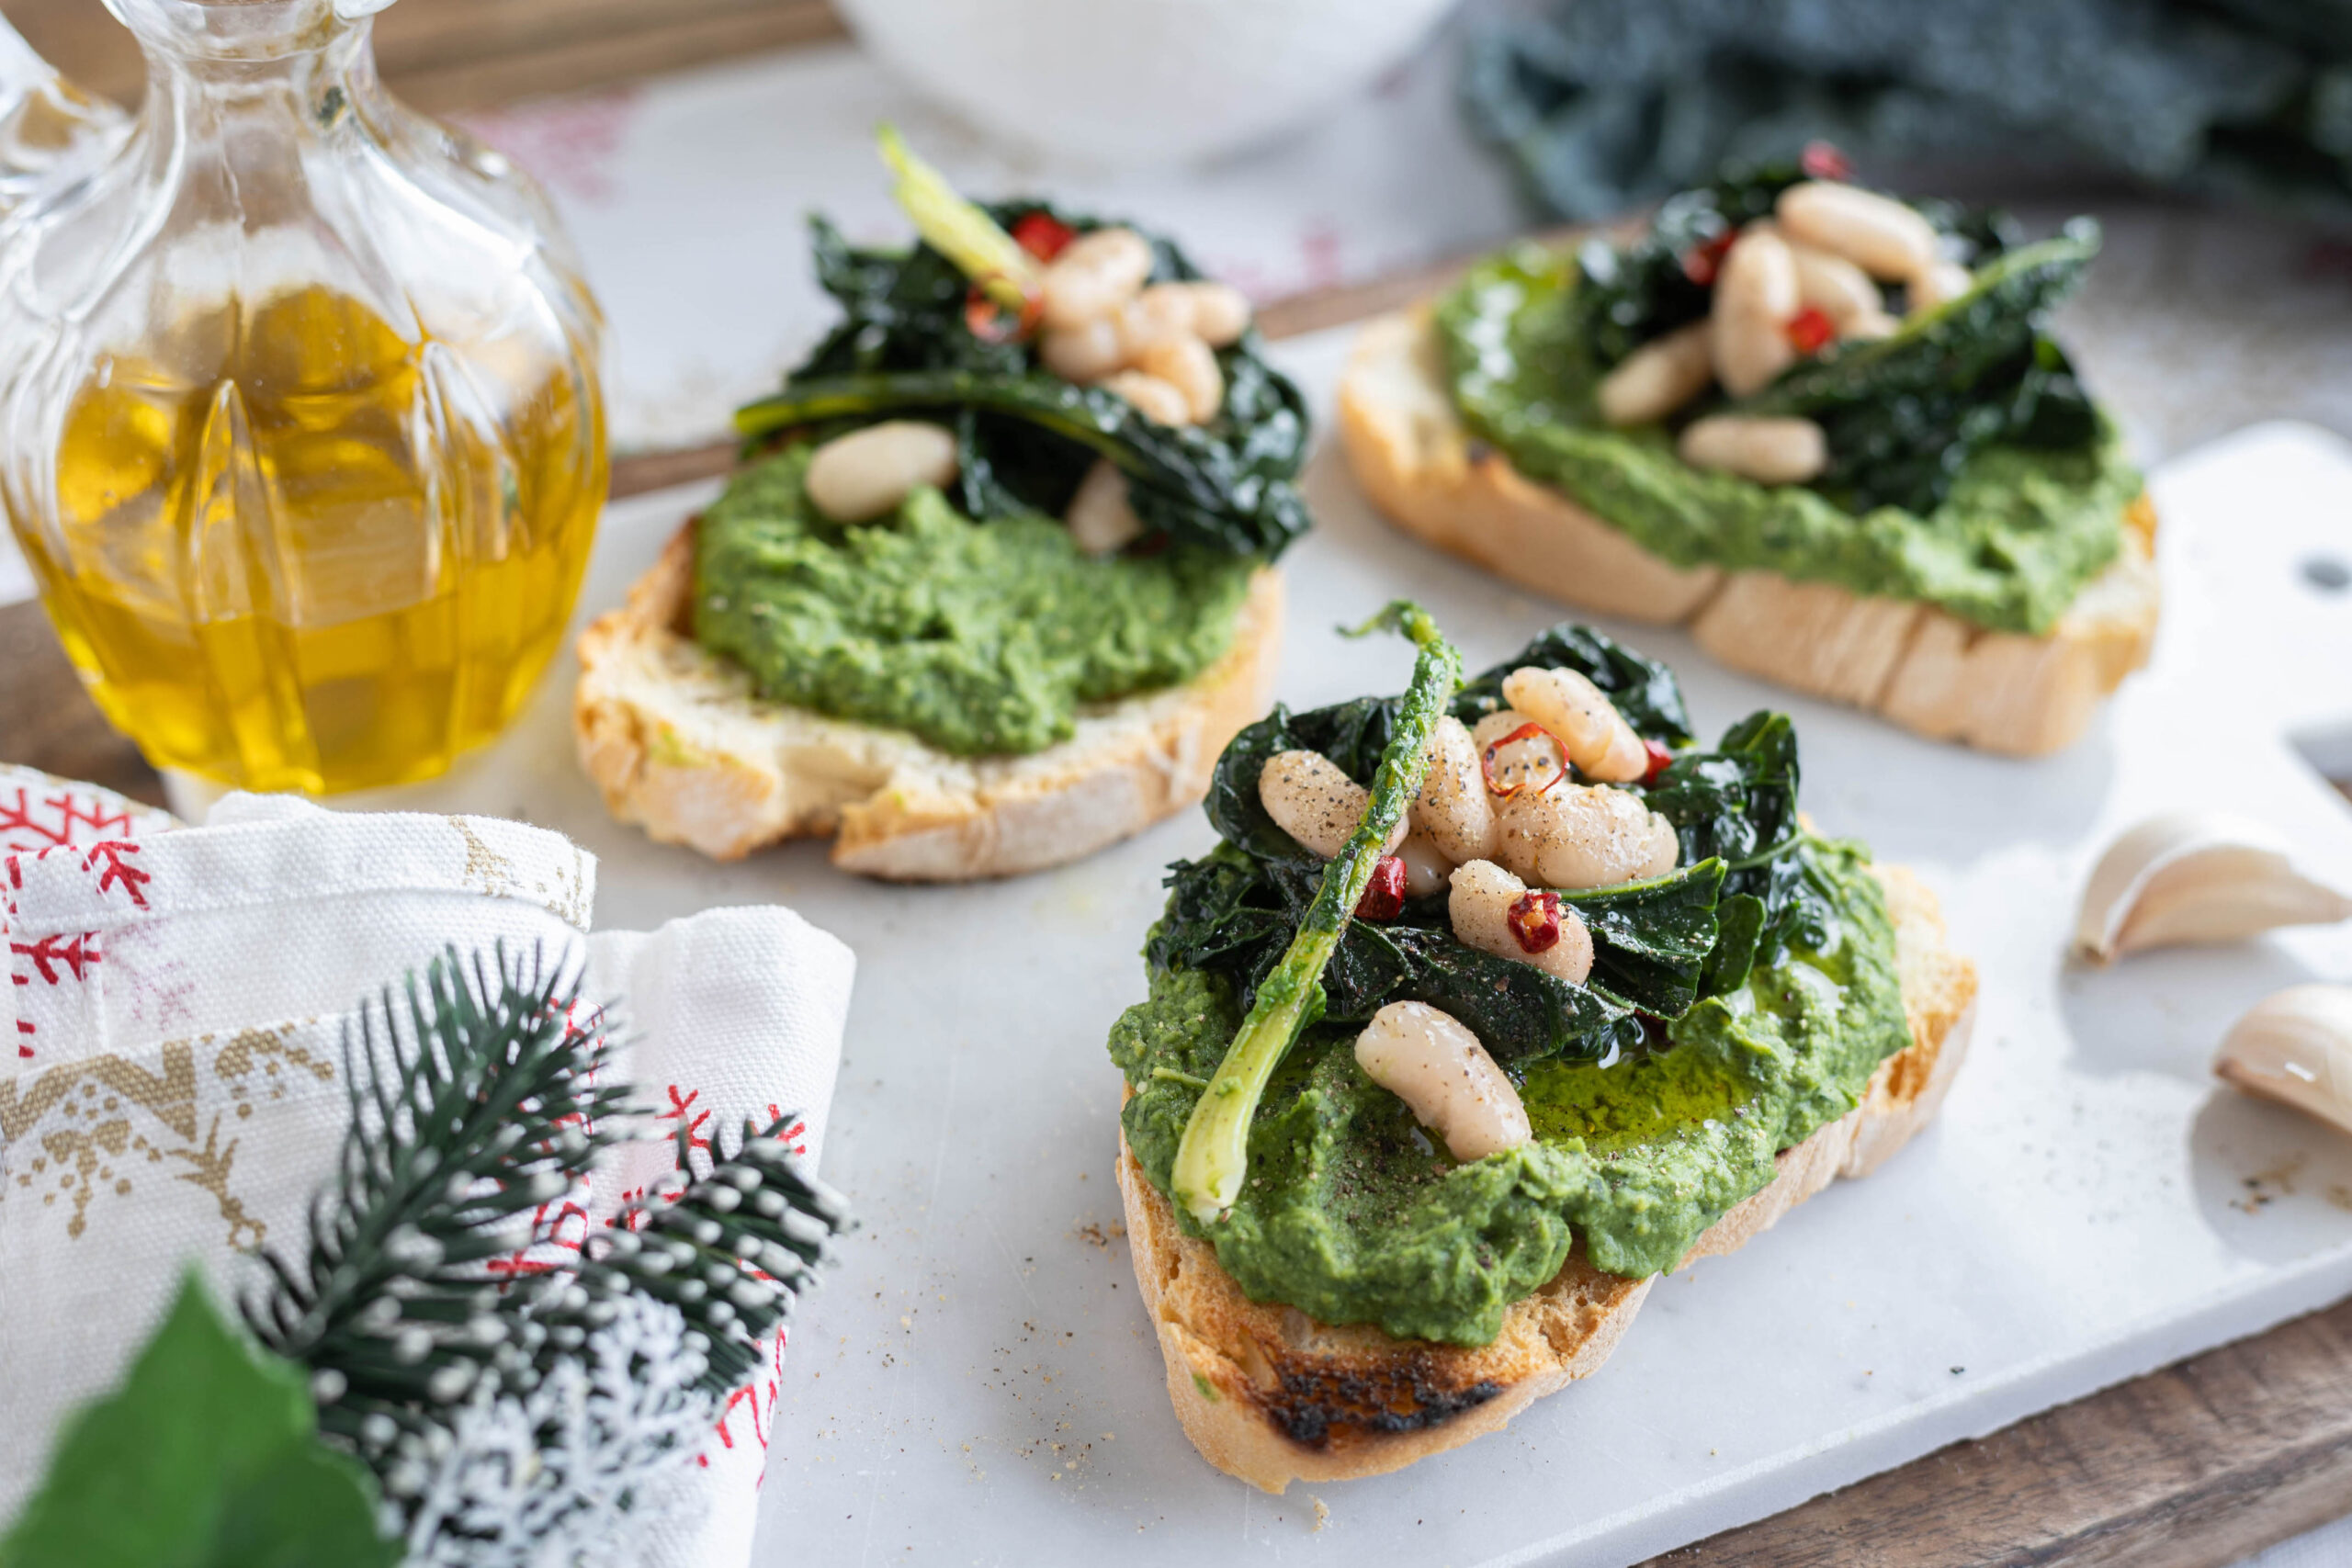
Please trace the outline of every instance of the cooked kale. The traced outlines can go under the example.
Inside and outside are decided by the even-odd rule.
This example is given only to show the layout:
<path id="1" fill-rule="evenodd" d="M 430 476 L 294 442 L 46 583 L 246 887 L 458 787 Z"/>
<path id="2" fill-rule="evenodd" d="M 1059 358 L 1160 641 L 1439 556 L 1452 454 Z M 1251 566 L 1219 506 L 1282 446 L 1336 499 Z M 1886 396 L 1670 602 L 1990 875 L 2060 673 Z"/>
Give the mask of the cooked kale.
<path id="1" fill-rule="evenodd" d="M 1305 458 L 1310 425 L 1298 388 L 1266 364 L 1254 332 L 1217 355 L 1227 389 L 1221 412 L 1206 424 L 1178 428 L 1155 423 L 1114 392 L 1070 383 L 1041 367 L 1029 342 L 973 328 L 966 314 L 971 282 L 946 255 L 924 243 L 905 251 L 855 249 L 823 218 L 811 218 L 819 280 L 842 306 L 845 318 L 788 377 L 780 392 L 744 406 L 735 416 L 739 431 L 754 445 L 799 429 L 826 434 L 910 413 L 951 413 L 962 459 L 956 502 L 979 519 L 1031 511 L 1059 516 L 1098 457 L 1113 460 L 1128 478 L 1130 502 L 1142 522 L 1173 538 L 1272 558 L 1306 529 L 1308 515 L 1293 482 Z M 1019 201 L 987 207 L 990 216 L 1008 228 L 1032 214 L 1044 214 L 1082 233 L 1101 222 Z M 1147 235 L 1154 250 L 1156 281 L 1194 279 L 1202 275 L 1170 241 Z"/>
<path id="2" fill-rule="evenodd" d="M 1711 184 L 1675 194 L 1663 202 L 1646 231 L 1622 250 L 1601 236 L 1589 240 L 1577 252 L 1581 278 L 1576 296 L 1576 316 L 1588 352 L 1596 367 L 1612 367 L 1647 341 L 1708 315 L 1713 295 L 1701 259 L 1745 223 L 1769 216 L 1779 193 L 1802 177 L 1794 164 L 1754 171 L 1731 171 Z"/>
<path id="3" fill-rule="evenodd" d="M 2057 237 L 2007 253 L 1980 267 L 1973 289 L 1934 310 L 1907 317 L 1891 337 L 1834 345 L 1725 412 L 1758 415 L 1803 415 L 1824 426 L 1831 465 L 1814 486 L 1851 512 L 1890 502 L 1924 514 L 1940 502 L 1970 456 L 1996 443 L 2053 448 L 2085 447 L 2098 436 L 2098 418 L 2064 354 L 2041 327 L 2048 311 L 2075 288 L 2099 246 L 2098 228 L 2079 219 Z"/>
<path id="4" fill-rule="evenodd" d="M 1680 868 L 1658 880 L 1560 895 L 1582 917 L 1595 942 L 1594 972 L 1582 986 L 1465 945 L 1452 936 L 1443 894 L 1410 901 L 1394 921 L 1351 921 L 1323 975 L 1326 1021 L 1361 1024 L 1389 1001 L 1418 1000 L 1443 1009 L 1468 1025 L 1501 1064 L 1516 1068 L 1548 1055 L 1598 1060 L 1643 1044 L 1650 1020 L 1678 1019 L 1699 998 L 1744 985 L 1750 966 L 1792 938 L 1826 930 L 1827 906 L 1804 871 L 1806 835 L 1796 818 L 1797 759 L 1787 717 L 1761 712 L 1732 728 L 1715 750 L 1692 750 L 1689 720 L 1672 671 L 1589 628 L 1564 623 L 1459 688 L 1452 712 L 1468 725 L 1498 706 L 1501 679 L 1523 664 L 1576 669 L 1602 687 L 1643 737 L 1683 750 L 1646 794 L 1650 806 L 1675 823 L 1684 844 Z M 1259 801 L 1258 777 L 1269 757 L 1294 747 L 1321 751 L 1356 781 L 1368 784 L 1395 729 L 1397 698 L 1363 698 L 1296 715 L 1282 707 L 1236 738 L 1214 769 L 1206 811 L 1224 841 L 1201 859 L 1170 867 L 1169 905 L 1146 950 L 1153 966 L 1216 971 L 1233 978 L 1245 1004 L 1283 953 L 1323 876 L 1322 862 L 1273 824 Z"/>
<path id="5" fill-rule="evenodd" d="M 1996 443 L 2049 449 L 2086 449 L 2099 437 L 2099 421 L 2065 354 L 2045 330 L 2048 312 L 2075 288 L 2099 247 L 2098 225 L 2081 219 L 2054 239 L 2021 245 L 2005 215 L 1928 199 L 1910 203 L 1938 229 L 1950 257 L 1971 267 L 1977 281 L 1970 292 L 1933 310 L 1907 316 L 1890 338 L 1835 344 L 1743 400 L 1705 396 L 1680 417 L 1716 413 L 1804 415 L 1824 426 L 1831 462 L 1811 487 L 1856 515 L 1889 504 L 1926 516 L 1942 502 L 1970 457 Z M 1794 164 L 1729 173 L 1711 185 L 1669 197 L 1644 232 L 1623 247 L 1597 237 L 1579 248 L 1558 321 L 1518 321 L 1522 292 L 1546 288 L 1542 262 L 1506 255 L 1483 264 L 1498 292 L 1491 313 L 1528 341 L 1510 363 L 1523 399 L 1530 376 L 1548 379 L 1552 389 L 1536 400 L 1561 418 L 1598 419 L 1590 400 L 1597 375 L 1647 342 L 1707 315 L 1713 262 L 1739 224 L 1769 214 L 1779 193 L 1803 176 Z M 1458 324 L 1474 303 L 1465 292 L 1448 302 Z M 1901 290 L 1888 285 L 1886 303 L 1900 311 Z"/>

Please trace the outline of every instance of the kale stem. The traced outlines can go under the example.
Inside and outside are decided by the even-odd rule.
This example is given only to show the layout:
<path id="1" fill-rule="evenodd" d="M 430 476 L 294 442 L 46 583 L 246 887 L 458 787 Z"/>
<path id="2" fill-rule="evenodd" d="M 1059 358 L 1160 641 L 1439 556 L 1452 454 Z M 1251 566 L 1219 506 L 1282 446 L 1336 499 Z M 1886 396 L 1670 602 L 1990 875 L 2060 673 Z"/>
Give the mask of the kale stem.
<path id="1" fill-rule="evenodd" d="M 937 170 L 913 156 L 894 127 L 885 122 L 876 133 L 880 152 L 895 176 L 893 195 L 925 241 L 949 259 L 1001 308 L 1017 311 L 1023 310 L 1041 276 L 1038 264 L 981 209 L 962 197 Z"/>
<path id="2" fill-rule="evenodd" d="M 1764 865 L 1783 857 L 1806 844 L 1821 841 L 1810 830 L 1801 830 L 1768 849 L 1744 859 L 1725 863 L 1726 874 Z"/>
<path id="3" fill-rule="evenodd" d="M 1266 979 L 1211 1081 L 1196 1101 L 1175 1156 L 1170 1185 L 1177 1202 L 1205 1226 L 1231 1205 L 1241 1190 L 1247 1167 L 1249 1133 L 1265 1087 L 1301 1030 L 1320 1017 L 1325 1000 L 1319 979 L 1371 880 L 1387 839 L 1420 785 L 1434 729 L 1461 678 L 1460 656 L 1420 607 L 1399 599 L 1351 635 L 1384 628 L 1401 630 L 1419 649 L 1412 677 L 1371 786 L 1369 805 L 1342 852 L 1326 865 L 1319 887 L 1283 957 Z"/>

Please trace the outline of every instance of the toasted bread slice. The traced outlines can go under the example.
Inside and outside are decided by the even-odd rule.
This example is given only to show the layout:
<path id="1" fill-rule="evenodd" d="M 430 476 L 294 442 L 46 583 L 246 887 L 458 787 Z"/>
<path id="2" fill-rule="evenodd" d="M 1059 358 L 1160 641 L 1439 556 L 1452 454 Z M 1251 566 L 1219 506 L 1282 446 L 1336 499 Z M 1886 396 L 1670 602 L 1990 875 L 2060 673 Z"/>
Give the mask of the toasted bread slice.
<path id="1" fill-rule="evenodd" d="M 1613 1350 L 1653 1282 L 1608 1275 L 1589 1266 L 1579 1248 L 1547 1285 L 1510 1308 L 1494 1341 L 1473 1348 L 1393 1337 L 1373 1325 L 1326 1325 L 1283 1303 L 1251 1302 L 1218 1263 L 1212 1245 L 1181 1232 L 1168 1201 L 1151 1186 L 1123 1141 L 1117 1170 L 1137 1281 L 1163 1353 L 1171 1400 L 1184 1430 L 1209 1463 L 1267 1492 L 1281 1493 L 1293 1479 L 1317 1482 L 1384 1473 L 1499 1428 L 1532 1401 L 1595 1371 Z M 1913 1043 L 1881 1065 L 1860 1108 L 1779 1156 L 1777 1177 L 1704 1231 L 1683 1262 L 1734 1251 L 1838 1177 L 1867 1176 L 1935 1115 L 1967 1050 L 1977 984 L 1973 965 L 1950 950 L 1935 897 L 1902 867 L 1879 867 L 1896 931 L 1898 964 Z"/>
<path id="2" fill-rule="evenodd" d="M 1598 612 L 1657 624 L 1688 624 L 1700 645 L 1724 664 L 1807 693 L 1872 710 L 1916 732 L 2013 755 L 2041 755 L 2064 748 L 2083 734 L 2102 699 L 2147 660 L 2159 612 L 2153 508 L 2143 495 L 2120 518 L 2123 552 L 2108 571 L 2086 587 L 2051 633 L 2038 637 L 1984 630 L 1921 603 L 1855 594 L 1833 584 L 1796 581 L 1770 571 L 1675 568 L 1557 491 L 1521 476 L 1501 455 L 1473 443 L 1456 417 L 1427 307 L 1374 320 L 1363 329 L 1340 388 L 1340 428 L 1354 475 L 1377 507 L 1410 533 L 1549 596 Z"/>
<path id="3" fill-rule="evenodd" d="M 1080 710 L 1074 737 L 1029 756 L 967 758 L 944 752 L 904 731 L 836 718 L 754 696 L 747 671 L 702 649 L 688 634 L 694 551 L 690 520 L 616 610 L 599 617 L 582 634 L 573 723 L 580 761 L 616 818 L 643 825 L 657 841 L 684 843 L 721 861 L 789 837 L 833 834 L 832 862 L 855 873 L 894 880 L 950 881 L 1021 874 L 1079 859 L 1201 800 L 1218 753 L 1270 704 L 1281 640 L 1283 592 L 1279 573 L 1266 568 L 1254 574 L 1227 653 L 1188 683 Z"/>

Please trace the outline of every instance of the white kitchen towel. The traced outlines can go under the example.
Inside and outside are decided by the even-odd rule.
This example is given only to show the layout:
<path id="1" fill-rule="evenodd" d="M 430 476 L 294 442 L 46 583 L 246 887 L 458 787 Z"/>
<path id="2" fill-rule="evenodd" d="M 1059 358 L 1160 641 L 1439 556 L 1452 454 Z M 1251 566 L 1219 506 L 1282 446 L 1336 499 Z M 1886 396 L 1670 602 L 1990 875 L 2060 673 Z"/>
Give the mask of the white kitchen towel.
<path id="1" fill-rule="evenodd" d="M 583 1001 L 619 1004 L 625 1044 L 616 1058 L 662 1134 L 686 1135 L 609 1150 L 588 1185 L 543 1207 L 506 1266 L 526 1271 L 582 1242 L 631 1196 L 680 1179 L 680 1161 L 785 1113 L 798 1113 L 794 1142 L 816 1158 L 833 1086 L 854 966 L 847 947 L 786 909 L 713 909 L 648 932 L 589 933 L 594 859 L 553 832 L 486 818 L 334 813 L 289 797 L 227 796 L 198 829 L 88 786 L 0 765 L 0 927 L 9 946 L 11 1061 L 0 1061 L 0 1519 L 10 1515 L 40 1473 L 60 1419 L 116 1382 L 164 1309 L 187 1259 L 202 1263 L 223 1301 L 246 1288 L 260 1247 L 300 1258 L 311 1195 L 330 1179 L 348 1119 L 339 1040 L 360 1001 L 443 953 L 505 950 L 584 973 Z M 747 1561 L 783 1349 L 781 1337 L 759 1374 L 735 1393 L 682 1486 L 694 1494 L 651 1568 L 735 1568 Z"/>

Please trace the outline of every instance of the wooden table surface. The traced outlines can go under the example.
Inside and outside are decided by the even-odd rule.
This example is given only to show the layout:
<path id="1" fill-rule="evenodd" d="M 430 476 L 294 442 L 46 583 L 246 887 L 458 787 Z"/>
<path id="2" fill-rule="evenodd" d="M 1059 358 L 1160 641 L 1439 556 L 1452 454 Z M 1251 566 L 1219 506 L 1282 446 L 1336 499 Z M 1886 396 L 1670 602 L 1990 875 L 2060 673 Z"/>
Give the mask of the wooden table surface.
<path id="1" fill-rule="evenodd" d="M 2027 1420 L 1981 1441 L 1964 1442 L 1760 1522 L 1659 1557 L 1648 1568 L 2004 1568 L 2007 1565 L 2132 1564 L 2134 1568 L 2217 1568 L 2352 1509 L 2352 1301 L 2270 1331 Z M 386 78 L 420 107 L 447 109 L 583 86 L 839 34 L 821 0 L 405 0 L 379 19 L 379 52 Z M 161 783 L 130 744 L 109 730 L 82 691 L 36 604 L 0 607 L 0 758 L 95 782 L 160 805 Z M 136 96 L 141 73 L 127 37 L 95 0 L 0 0 L 0 11 L 77 81 L 126 98 Z M 1349 321 L 1427 290 L 1444 272 L 1430 273 L 1279 302 L 1261 313 L 1268 332 L 1282 336 Z M 621 460 L 614 469 L 616 498 L 724 471 L 731 454 L 724 446 Z"/>

